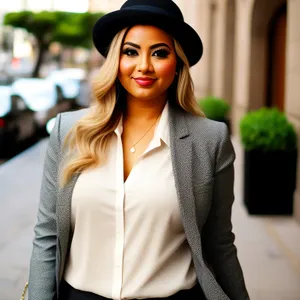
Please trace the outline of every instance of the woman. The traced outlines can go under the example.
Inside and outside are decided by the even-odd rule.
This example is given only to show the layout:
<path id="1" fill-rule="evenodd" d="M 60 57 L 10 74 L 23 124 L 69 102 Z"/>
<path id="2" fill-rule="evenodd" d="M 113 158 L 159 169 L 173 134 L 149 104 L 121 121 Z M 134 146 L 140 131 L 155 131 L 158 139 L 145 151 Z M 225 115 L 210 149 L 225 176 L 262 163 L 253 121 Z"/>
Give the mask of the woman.
<path id="1" fill-rule="evenodd" d="M 170 0 L 128 0 L 120 10 L 106 15 L 95 24 L 93 35 L 95 46 L 106 59 L 94 87 L 95 101 L 90 109 L 59 115 L 50 139 L 45 161 L 43 182 L 30 269 L 29 300 L 72 299 L 195 299 L 222 300 L 229 299 L 242 300 L 249 299 L 245 286 L 242 271 L 238 262 L 230 218 L 233 199 L 233 169 L 234 153 L 225 125 L 204 118 L 195 101 L 189 67 L 197 63 L 202 55 L 202 42 L 196 32 L 184 22 L 179 8 Z"/>

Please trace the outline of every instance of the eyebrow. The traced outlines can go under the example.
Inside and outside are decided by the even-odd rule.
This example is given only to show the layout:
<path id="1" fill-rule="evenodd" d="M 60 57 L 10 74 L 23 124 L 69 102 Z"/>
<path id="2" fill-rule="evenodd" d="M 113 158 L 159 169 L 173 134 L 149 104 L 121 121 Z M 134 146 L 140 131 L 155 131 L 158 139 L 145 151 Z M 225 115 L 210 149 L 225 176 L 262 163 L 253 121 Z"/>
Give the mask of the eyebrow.
<path id="1" fill-rule="evenodd" d="M 170 46 L 165 43 L 158 43 L 156 44 L 155 44 L 151 46 L 150 47 L 151 50 L 156 49 L 156 48 L 164 46 L 170 49 L 171 50 L 172 50 Z M 128 45 L 129 45 L 138 49 L 141 49 L 141 47 L 137 44 L 130 42 L 125 42 L 123 46 Z"/>

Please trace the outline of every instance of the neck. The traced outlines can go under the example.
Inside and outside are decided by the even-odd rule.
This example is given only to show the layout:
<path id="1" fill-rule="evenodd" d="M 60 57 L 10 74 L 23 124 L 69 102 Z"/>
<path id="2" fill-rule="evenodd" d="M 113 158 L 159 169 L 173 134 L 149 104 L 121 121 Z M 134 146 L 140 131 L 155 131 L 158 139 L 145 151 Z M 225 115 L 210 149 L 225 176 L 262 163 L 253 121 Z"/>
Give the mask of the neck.
<path id="1" fill-rule="evenodd" d="M 129 121 L 132 123 L 137 123 L 151 121 L 155 120 L 161 113 L 167 101 L 166 96 L 162 97 L 160 97 L 150 100 L 142 101 L 138 99 L 130 97 L 127 97 L 126 104 L 126 106 L 123 117 L 125 121 Z"/>

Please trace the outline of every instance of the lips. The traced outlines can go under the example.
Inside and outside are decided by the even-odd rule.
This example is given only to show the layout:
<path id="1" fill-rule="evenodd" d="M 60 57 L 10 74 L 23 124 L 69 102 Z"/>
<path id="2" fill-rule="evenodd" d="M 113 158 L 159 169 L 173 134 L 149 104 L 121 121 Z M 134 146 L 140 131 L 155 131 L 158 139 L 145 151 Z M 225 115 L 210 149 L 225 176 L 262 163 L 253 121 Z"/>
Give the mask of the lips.
<path id="1" fill-rule="evenodd" d="M 156 80 L 156 79 L 145 77 L 140 77 L 138 78 L 134 78 L 134 79 L 138 85 L 139 84 L 141 86 L 149 86 L 153 84 Z"/>

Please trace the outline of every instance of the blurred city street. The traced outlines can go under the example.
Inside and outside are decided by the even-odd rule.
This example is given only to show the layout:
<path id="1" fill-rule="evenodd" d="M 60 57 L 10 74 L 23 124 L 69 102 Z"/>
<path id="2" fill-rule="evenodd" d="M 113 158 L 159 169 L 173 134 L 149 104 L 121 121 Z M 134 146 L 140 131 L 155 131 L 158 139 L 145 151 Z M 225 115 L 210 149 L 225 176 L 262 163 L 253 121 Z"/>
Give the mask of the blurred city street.
<path id="1" fill-rule="evenodd" d="M 300 228 L 292 218 L 286 217 L 249 217 L 242 203 L 242 170 L 243 164 L 241 147 L 236 137 L 232 139 L 237 153 L 235 190 L 236 200 L 233 209 L 233 225 L 236 236 L 236 243 L 238 250 L 238 254 L 244 273 L 251 300 L 300 300 Z M 12 300 L 19 299 L 24 285 L 27 280 L 29 261 L 32 247 L 33 229 L 39 197 L 39 193 L 43 162 L 47 140 L 45 139 L 18 156 L 0 166 L 0 179 L 1 185 L 0 196 L 1 200 L 0 233 L 0 300 Z"/>

